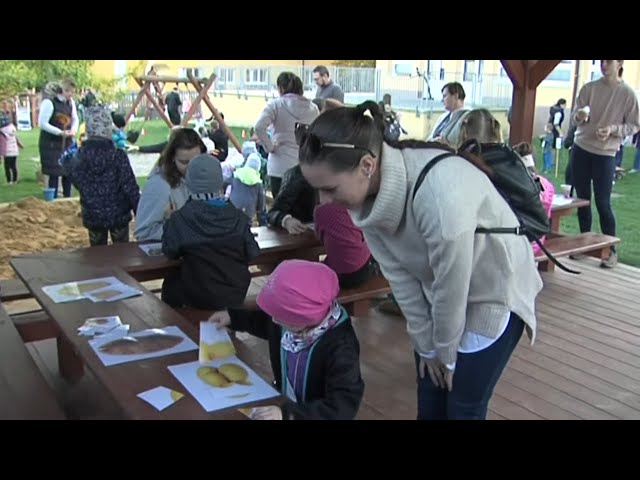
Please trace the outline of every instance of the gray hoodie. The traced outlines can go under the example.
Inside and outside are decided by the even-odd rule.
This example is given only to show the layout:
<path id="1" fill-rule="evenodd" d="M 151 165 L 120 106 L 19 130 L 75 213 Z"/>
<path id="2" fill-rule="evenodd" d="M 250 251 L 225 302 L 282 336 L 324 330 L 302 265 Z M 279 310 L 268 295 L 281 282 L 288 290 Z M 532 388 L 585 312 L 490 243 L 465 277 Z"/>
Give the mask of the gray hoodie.
<path id="1" fill-rule="evenodd" d="M 294 131 L 296 122 L 310 124 L 319 114 L 319 110 L 315 104 L 303 96 L 295 94 L 286 94 L 269 102 L 256 122 L 255 127 L 255 132 L 259 140 L 269 154 L 267 168 L 267 175 L 282 178 L 284 172 L 298 164 L 299 147 L 296 143 Z M 267 128 L 273 124 L 273 137 L 269 138 Z M 274 151 L 274 143 L 278 144 Z"/>
<path id="2" fill-rule="evenodd" d="M 137 241 L 148 241 L 150 240 L 161 241 L 163 233 L 163 226 L 166 219 L 167 212 L 170 206 L 175 210 L 179 209 L 187 202 L 190 193 L 183 179 L 178 186 L 172 189 L 156 165 L 152 168 L 147 181 L 142 190 L 136 216 L 134 236 Z"/>

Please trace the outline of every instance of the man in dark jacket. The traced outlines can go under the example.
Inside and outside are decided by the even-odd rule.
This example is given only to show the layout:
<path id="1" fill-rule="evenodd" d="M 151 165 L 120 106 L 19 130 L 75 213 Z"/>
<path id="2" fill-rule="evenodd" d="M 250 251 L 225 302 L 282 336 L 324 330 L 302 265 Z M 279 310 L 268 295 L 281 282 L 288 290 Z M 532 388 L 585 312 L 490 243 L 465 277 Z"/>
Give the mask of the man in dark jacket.
<path id="1" fill-rule="evenodd" d="M 168 94 L 166 98 L 167 113 L 171 122 L 174 126 L 180 125 L 181 120 L 180 109 L 182 102 L 177 87 L 174 87 L 173 91 Z"/>
<path id="2" fill-rule="evenodd" d="M 165 278 L 162 289 L 162 301 L 173 307 L 189 306 L 202 309 L 217 310 L 241 306 L 245 298 L 251 279 L 248 267 L 250 260 L 259 255 L 259 247 L 250 229 L 250 222 L 246 215 L 224 200 L 222 189 L 223 182 L 220 162 L 210 155 L 202 154 L 191 160 L 186 172 L 185 181 L 191 192 L 189 201 L 166 221 L 162 240 L 162 250 L 170 259 L 182 258 L 180 271 Z"/>

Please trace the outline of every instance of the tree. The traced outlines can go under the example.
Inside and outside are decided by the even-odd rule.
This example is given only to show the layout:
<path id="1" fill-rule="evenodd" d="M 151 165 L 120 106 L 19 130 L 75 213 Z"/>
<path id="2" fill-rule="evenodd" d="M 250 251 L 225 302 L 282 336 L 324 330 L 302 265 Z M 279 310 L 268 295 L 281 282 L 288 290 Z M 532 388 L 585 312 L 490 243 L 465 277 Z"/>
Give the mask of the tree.
<path id="1" fill-rule="evenodd" d="M 93 60 L 0 60 L 0 93 L 7 95 L 13 95 L 28 89 L 35 89 L 39 91 L 48 81 L 61 80 L 68 77 L 74 80 L 79 89 L 89 85 L 93 79 L 91 68 L 94 62 Z"/>
<path id="2" fill-rule="evenodd" d="M 368 68 L 376 68 L 376 60 L 335 60 L 334 63 L 335 66 L 353 67 Z"/>

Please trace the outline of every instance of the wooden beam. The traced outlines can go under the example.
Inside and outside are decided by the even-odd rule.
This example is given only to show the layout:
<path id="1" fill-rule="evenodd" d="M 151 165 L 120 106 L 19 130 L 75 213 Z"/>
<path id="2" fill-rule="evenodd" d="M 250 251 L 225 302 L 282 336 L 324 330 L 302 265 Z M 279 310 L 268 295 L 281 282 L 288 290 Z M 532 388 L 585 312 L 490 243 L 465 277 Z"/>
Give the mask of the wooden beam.
<path id="1" fill-rule="evenodd" d="M 170 120 L 166 115 L 164 111 L 155 98 L 151 94 L 149 90 L 150 82 L 146 82 L 145 88 L 142 89 L 144 93 L 157 111 L 158 111 L 162 119 L 163 119 L 170 129 L 174 126 L 173 125 Z M 139 80 L 136 80 L 142 85 L 143 82 Z"/>
<path id="2" fill-rule="evenodd" d="M 538 60 L 530 69 L 530 74 L 529 72 L 530 80 L 530 85 L 536 88 L 562 60 Z"/>
<path id="3" fill-rule="evenodd" d="M 144 84 L 136 79 L 136 81 L 141 87 L 141 89 L 137 95 L 136 99 L 133 104 L 130 110 L 125 117 L 125 125 L 128 123 L 131 116 L 135 114 L 135 110 L 140 103 L 142 99 L 145 95 L 145 89 L 149 89 L 150 84 Z"/>
<path id="4" fill-rule="evenodd" d="M 521 142 L 532 142 L 534 113 L 535 113 L 535 108 L 536 88 L 528 85 L 523 88 L 514 88 L 512 104 L 512 119 L 510 131 L 510 144 L 514 145 Z"/>
<path id="5" fill-rule="evenodd" d="M 197 109 L 203 98 L 208 95 L 208 91 L 217 77 L 213 74 L 203 87 L 197 79 L 190 73 L 187 74 L 198 95 L 193 101 L 189 110 L 183 118 L 181 122 L 181 126 L 186 126 L 193 115 Z"/>
<path id="6" fill-rule="evenodd" d="M 151 82 L 177 83 L 187 83 L 191 80 L 186 77 L 169 76 L 149 75 L 143 75 L 136 78 L 142 81 Z M 197 80 L 201 83 L 205 83 L 210 79 L 206 78 L 198 78 Z"/>
<path id="7" fill-rule="evenodd" d="M 242 146 L 233 133 L 228 127 L 217 109 L 213 104 L 207 94 L 202 99 L 211 111 L 214 117 L 218 122 L 225 132 L 239 153 L 242 153 Z M 194 88 L 199 91 L 203 86 L 199 85 Z"/>
<path id="8" fill-rule="evenodd" d="M 522 88 L 524 84 L 525 72 L 525 66 L 524 61 L 520 60 L 501 60 L 501 62 L 505 71 L 511 80 L 514 88 Z"/>

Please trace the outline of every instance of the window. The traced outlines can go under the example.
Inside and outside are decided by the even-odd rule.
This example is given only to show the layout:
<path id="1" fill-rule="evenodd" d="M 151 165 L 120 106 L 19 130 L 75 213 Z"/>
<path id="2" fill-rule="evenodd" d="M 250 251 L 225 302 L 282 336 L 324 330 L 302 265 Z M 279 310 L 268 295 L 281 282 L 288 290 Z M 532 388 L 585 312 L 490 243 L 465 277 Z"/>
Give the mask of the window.
<path id="1" fill-rule="evenodd" d="M 554 69 L 553 71 L 549 73 L 543 82 L 552 82 L 558 84 L 568 83 L 573 79 L 574 64 L 574 60 L 562 60 Z"/>
<path id="2" fill-rule="evenodd" d="M 595 80 L 601 77 L 602 77 L 602 75 L 600 67 L 600 60 L 592 60 L 590 66 L 590 80 Z"/>
<path id="3" fill-rule="evenodd" d="M 187 78 L 189 74 L 190 74 L 197 78 L 200 78 L 200 68 L 182 67 L 178 69 L 178 76 L 182 78 Z"/>
<path id="4" fill-rule="evenodd" d="M 245 69 L 245 83 L 255 85 L 267 85 L 267 69 L 253 68 L 255 69 Z"/>
<path id="5" fill-rule="evenodd" d="M 427 60 L 427 78 L 432 79 L 444 80 L 445 75 L 445 71 L 444 66 L 442 60 Z"/>
<path id="6" fill-rule="evenodd" d="M 394 63 L 393 67 L 393 71 L 394 75 L 399 76 L 409 76 L 415 73 L 415 69 L 414 62 L 410 61 L 399 61 Z"/>
<path id="7" fill-rule="evenodd" d="M 217 82 L 224 84 L 231 84 L 235 83 L 235 70 L 230 68 L 219 68 L 218 73 Z"/>
<path id="8" fill-rule="evenodd" d="M 480 80 L 483 74 L 484 66 L 484 60 L 465 60 L 464 62 L 463 81 L 469 82 L 468 81 Z"/>

